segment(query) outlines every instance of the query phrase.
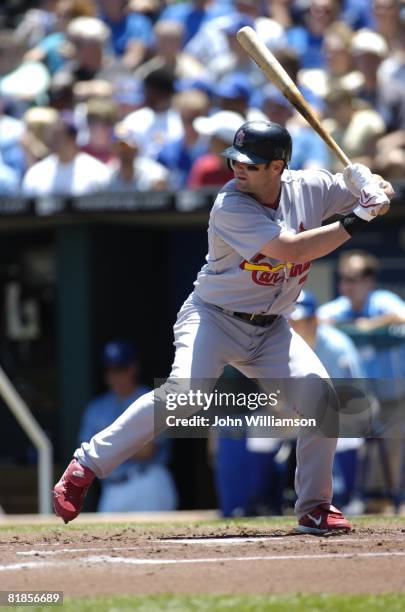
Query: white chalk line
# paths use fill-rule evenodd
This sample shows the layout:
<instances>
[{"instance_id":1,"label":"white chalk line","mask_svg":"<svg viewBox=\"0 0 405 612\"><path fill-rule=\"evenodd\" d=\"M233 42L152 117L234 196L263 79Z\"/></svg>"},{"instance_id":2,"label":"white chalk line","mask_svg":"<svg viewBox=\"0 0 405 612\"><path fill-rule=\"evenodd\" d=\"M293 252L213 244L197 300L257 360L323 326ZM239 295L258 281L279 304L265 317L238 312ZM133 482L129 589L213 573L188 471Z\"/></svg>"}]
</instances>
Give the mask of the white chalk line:
<instances>
[{"instance_id":1,"label":"white chalk line","mask_svg":"<svg viewBox=\"0 0 405 612\"><path fill-rule=\"evenodd\" d=\"M53 550L39 550L17 551L15 555L24 556L32 556L41 555L50 556L68 553L73 553L82 552L86 553L96 551L105 551L107 547L92 547L90 548L65 548ZM137 546L135 547L108 547L109 550L118 551L130 551L139 550L143 548L148 548L145 546Z\"/></svg>"},{"instance_id":2,"label":"white chalk line","mask_svg":"<svg viewBox=\"0 0 405 612\"><path fill-rule=\"evenodd\" d=\"M377 542L384 541L405 542L404 538L400 537L387 537L383 536L371 538L365 538L343 537L337 534L320 538L312 536L306 539L302 539L303 534L292 534L294 535L280 536L256 537L255 536L247 537L202 538L169 538L152 540L153 543L168 544L203 544L207 545L248 544L252 544L258 542L280 543L285 544L286 541L292 542L320 544L318 542L348 542L352 543L365 542Z\"/></svg>"},{"instance_id":3,"label":"white chalk line","mask_svg":"<svg viewBox=\"0 0 405 612\"><path fill-rule=\"evenodd\" d=\"M81 566L85 563L96 564L101 563L139 565L205 564L235 562L270 561L277 561L286 560L290 561L299 560L316 560L353 558L351 559L368 558L401 557L405 556L405 552L395 551L389 552L347 553L335 553L296 555L267 555L235 557L221 557L190 559L142 559L123 557L113 557L106 555L89 556L79 560ZM28 562L0 565L0 571L9 571L33 569L39 569L47 567L51 567L55 569L74 565L77 566L77 560L73 559L69 561L46 561Z\"/></svg>"},{"instance_id":4,"label":"white chalk line","mask_svg":"<svg viewBox=\"0 0 405 612\"><path fill-rule=\"evenodd\" d=\"M193 559L165 559L161 560L155 559L138 559L123 557L110 557L106 555L92 557L88 557L87 560L94 563L102 562L115 563L124 563L138 565L150 565L186 563L217 563L239 561L259 561L298 560L307 560L331 558L372 557L405 556L405 552L396 552L361 553L331 553L311 555L270 555L242 557L221 557Z\"/></svg>"},{"instance_id":5,"label":"white chalk line","mask_svg":"<svg viewBox=\"0 0 405 612\"><path fill-rule=\"evenodd\" d=\"M219 538L188 538L158 539L149 541L149 543L164 545L168 544L179 545L186 544L220 545L225 546L253 544L258 542L279 543L284 544L285 540L292 541L290 536L269 536L271 537ZM301 535L293 536L297 543L311 544L328 543L349 543L354 544L368 542L404 542L404 538L394 537L358 538L334 536L323 538L312 538L303 539ZM79 553L77 552L89 553L99 551L104 551L106 547L87 547L85 548L60 548L53 550L39 550L35 549L26 551L17 551L15 555L24 556L55 556L60 554ZM147 549L151 547L145 544L132 547L109 547L109 550L118 551L129 551Z\"/></svg>"}]
</instances>

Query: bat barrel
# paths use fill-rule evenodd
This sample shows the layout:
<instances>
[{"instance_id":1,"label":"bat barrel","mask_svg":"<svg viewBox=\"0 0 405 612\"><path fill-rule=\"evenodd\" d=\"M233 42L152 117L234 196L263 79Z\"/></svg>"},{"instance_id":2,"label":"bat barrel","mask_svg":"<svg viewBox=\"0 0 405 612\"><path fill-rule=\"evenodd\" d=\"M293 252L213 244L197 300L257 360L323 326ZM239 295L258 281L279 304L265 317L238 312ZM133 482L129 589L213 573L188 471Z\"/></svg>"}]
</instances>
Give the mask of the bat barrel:
<instances>
[{"instance_id":1,"label":"bat barrel","mask_svg":"<svg viewBox=\"0 0 405 612\"><path fill-rule=\"evenodd\" d=\"M329 133L324 128L311 107L304 98L295 84L282 66L251 27L247 26L240 29L237 34L237 40L266 76L283 94L296 109L306 120L320 136L344 166L350 165L350 160Z\"/></svg>"}]
</instances>

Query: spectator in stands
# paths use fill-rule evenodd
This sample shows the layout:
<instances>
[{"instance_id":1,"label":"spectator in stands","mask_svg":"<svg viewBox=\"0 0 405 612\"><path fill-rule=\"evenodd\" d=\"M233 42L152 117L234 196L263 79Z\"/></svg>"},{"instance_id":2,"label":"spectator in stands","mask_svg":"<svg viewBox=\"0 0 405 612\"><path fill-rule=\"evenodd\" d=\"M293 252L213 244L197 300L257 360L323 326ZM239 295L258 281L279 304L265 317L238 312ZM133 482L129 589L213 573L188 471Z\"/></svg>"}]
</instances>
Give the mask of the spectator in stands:
<instances>
[{"instance_id":1,"label":"spectator in stands","mask_svg":"<svg viewBox=\"0 0 405 612\"><path fill-rule=\"evenodd\" d=\"M86 113L87 135L86 142L81 147L81 151L89 154L105 164L112 160L112 150L114 130L114 126L117 120L117 108L115 104L111 99L99 98L91 98L86 104Z\"/></svg>"},{"instance_id":2,"label":"spectator in stands","mask_svg":"<svg viewBox=\"0 0 405 612\"><path fill-rule=\"evenodd\" d=\"M290 28L294 25L294 8L295 2L292 0L267 0L265 4L267 13L271 18L282 26L286 30Z\"/></svg>"},{"instance_id":3,"label":"spectator in stands","mask_svg":"<svg viewBox=\"0 0 405 612\"><path fill-rule=\"evenodd\" d=\"M208 36L215 37L215 41L212 41L212 47L211 52L215 50L214 54L205 64L207 68L207 76L211 77L213 83L230 74L235 71L246 74L253 84L253 82L261 84L265 82L265 78L254 62L250 59L243 48L237 40L236 34L239 29L246 26L254 27L254 21L249 17L237 13L226 18L221 18L219 29L212 30L212 26L207 32L206 41ZM218 52L217 48L218 42L218 37L222 45L223 49Z\"/></svg>"},{"instance_id":4,"label":"spectator in stands","mask_svg":"<svg viewBox=\"0 0 405 612\"><path fill-rule=\"evenodd\" d=\"M38 0L36 8L30 8L25 13L16 30L17 37L29 48L35 47L41 40L53 31L56 20L55 16L56 0ZM17 3L13 2L14 6Z\"/></svg>"},{"instance_id":5,"label":"spectator in stands","mask_svg":"<svg viewBox=\"0 0 405 612\"><path fill-rule=\"evenodd\" d=\"M342 10L341 19L351 27L352 29L357 30L361 28L371 28L374 24L372 13L370 0L342 0Z\"/></svg>"},{"instance_id":6,"label":"spectator in stands","mask_svg":"<svg viewBox=\"0 0 405 612\"><path fill-rule=\"evenodd\" d=\"M147 75L144 81L144 107L128 115L124 120L125 127L133 131L139 144L141 154L148 157L157 158L164 144L171 139L180 138L183 134L183 126L177 109L173 108L172 102L174 91L174 76L172 71L165 68L155 70Z\"/></svg>"},{"instance_id":7,"label":"spectator in stands","mask_svg":"<svg viewBox=\"0 0 405 612\"><path fill-rule=\"evenodd\" d=\"M230 111L243 116L247 121L254 120L266 120L265 116L259 108L252 107L250 104L250 99L252 91L252 86L248 76L242 73L233 73L224 77L214 89L214 95L216 96L218 107L224 111Z\"/></svg>"},{"instance_id":8,"label":"spectator in stands","mask_svg":"<svg viewBox=\"0 0 405 612\"><path fill-rule=\"evenodd\" d=\"M323 41L323 51L326 63L323 68L306 69L299 72L299 84L301 88L304 85L323 98L336 87L345 89L351 91L357 91L363 84L364 77L359 72L354 70L351 46L353 35L353 31L344 23L340 21L335 21L326 29Z\"/></svg>"},{"instance_id":9,"label":"spectator in stands","mask_svg":"<svg viewBox=\"0 0 405 612\"><path fill-rule=\"evenodd\" d=\"M84 118L86 111L86 104L91 99L102 99L104 100L112 98L114 91L114 84L102 78L95 78L90 80L76 82L73 87L74 112L82 118Z\"/></svg>"},{"instance_id":10,"label":"spectator in stands","mask_svg":"<svg viewBox=\"0 0 405 612\"><path fill-rule=\"evenodd\" d=\"M343 149L351 160L363 163L369 167L374 167L374 162L376 141L385 131L385 125L380 113L370 108L363 108L350 92L340 89L335 89L327 95L326 100L327 105L325 127ZM332 159L332 171L339 171L340 167L335 159Z\"/></svg>"},{"instance_id":11,"label":"spectator in stands","mask_svg":"<svg viewBox=\"0 0 405 612\"><path fill-rule=\"evenodd\" d=\"M351 45L351 49L355 68L362 74L363 82L355 94L360 98L364 100L374 109L378 109L379 97L377 73L380 65L387 56L388 52L388 47L383 37L376 33L370 30L363 29L357 32L353 37Z\"/></svg>"},{"instance_id":12,"label":"spectator in stands","mask_svg":"<svg viewBox=\"0 0 405 612\"><path fill-rule=\"evenodd\" d=\"M114 150L115 158L111 164L112 172L107 188L107 190L125 192L142 191L159 190L166 189L168 185L169 174L167 169L155 160L146 157L139 154L139 145L133 132L129 130L121 123L116 126L115 131L115 141Z\"/></svg>"},{"instance_id":13,"label":"spectator in stands","mask_svg":"<svg viewBox=\"0 0 405 612\"><path fill-rule=\"evenodd\" d=\"M376 148L375 167L376 172L391 179L403 180L405 172L405 128L388 134L380 138L377 142Z\"/></svg>"},{"instance_id":14,"label":"spectator in stands","mask_svg":"<svg viewBox=\"0 0 405 612\"><path fill-rule=\"evenodd\" d=\"M292 117L294 113L294 108L279 90L272 84L268 83L261 91L262 100L261 107L267 118L274 122L279 124L285 127L287 123ZM294 144L295 146L295 139Z\"/></svg>"},{"instance_id":15,"label":"spectator in stands","mask_svg":"<svg viewBox=\"0 0 405 612\"><path fill-rule=\"evenodd\" d=\"M186 45L185 50L196 58L199 62L208 67L209 72L213 71L214 79L217 74L230 72L230 66L227 70L223 69L230 61L234 62L235 68L239 69L237 58L242 60L242 66L246 64L246 57L237 49L236 34L237 30L245 25L249 25L255 29L268 47L274 49L285 43L283 27L272 19L260 16L260 3L255 0L235 0L234 10L225 16L221 16L204 25L193 39ZM235 54L235 58L229 56Z\"/></svg>"},{"instance_id":16,"label":"spectator in stands","mask_svg":"<svg viewBox=\"0 0 405 612\"><path fill-rule=\"evenodd\" d=\"M243 124L245 120L241 115L230 111L220 111L208 117L199 117L194 120L193 125L196 131L201 135L209 138L209 152L195 161L191 169L188 182L188 186L192 189L204 187L212 187L221 185L232 179L234 175L228 165L227 159L220 155L225 148L233 143L233 139L236 131Z\"/></svg>"},{"instance_id":17,"label":"spectator in stands","mask_svg":"<svg viewBox=\"0 0 405 612\"><path fill-rule=\"evenodd\" d=\"M405 8L400 15L400 21L401 25L399 43L398 47L380 64L378 71L379 93L379 102L382 108L388 131L405 130L405 89L404 85L405 79Z\"/></svg>"},{"instance_id":18,"label":"spectator in stands","mask_svg":"<svg viewBox=\"0 0 405 612\"><path fill-rule=\"evenodd\" d=\"M24 151L21 145L21 139L25 129L24 122L11 116L5 112L6 100L0 96L0 154L3 163L13 169L20 179L25 170L26 164ZM1 55L1 47L0 49L0 57Z\"/></svg>"},{"instance_id":19,"label":"spectator in stands","mask_svg":"<svg viewBox=\"0 0 405 612\"><path fill-rule=\"evenodd\" d=\"M351 47L353 32L344 22L333 22L325 32L323 48L326 61L327 71L332 82L335 82L349 74L353 69L353 62L351 52Z\"/></svg>"},{"instance_id":20,"label":"spectator in stands","mask_svg":"<svg viewBox=\"0 0 405 612\"><path fill-rule=\"evenodd\" d=\"M52 75L63 66L69 57L70 50L68 45L66 33L69 23L75 18L84 16L89 17L94 17L96 13L96 8L92 0L57 0L55 8L55 15L56 21L52 32L42 39L39 40L37 45L25 54L25 61L41 61L45 63L49 71Z\"/></svg>"},{"instance_id":21,"label":"spectator in stands","mask_svg":"<svg viewBox=\"0 0 405 612\"><path fill-rule=\"evenodd\" d=\"M113 99L117 106L117 116L119 121L123 120L126 116L143 106L144 98L143 85L141 81L133 77L129 78L123 78L114 83L113 92Z\"/></svg>"},{"instance_id":22,"label":"spectator in stands","mask_svg":"<svg viewBox=\"0 0 405 612\"><path fill-rule=\"evenodd\" d=\"M329 155L325 144L318 135L297 112L295 112L292 106L275 86L269 83L261 91L262 99L262 110L269 119L287 128L293 139L294 144L292 156L289 166L293 170L313 168L324 168L329 166Z\"/></svg>"},{"instance_id":23,"label":"spectator in stands","mask_svg":"<svg viewBox=\"0 0 405 612\"><path fill-rule=\"evenodd\" d=\"M12 109L12 114L19 116L32 104L39 103L45 95L49 84L50 76L48 71L44 65L40 62L32 61L23 61L26 50L25 43L18 39L15 33L11 30L0 30L0 96L4 96L8 101L8 107Z\"/></svg>"},{"instance_id":24,"label":"spectator in stands","mask_svg":"<svg viewBox=\"0 0 405 612\"><path fill-rule=\"evenodd\" d=\"M301 68L320 68L324 67L326 62L323 50L323 42L325 33L327 29L339 16L339 4L337 0L310 0L307 10L304 17L304 25L295 26L287 31L287 40L289 45L296 50L299 56Z\"/></svg>"},{"instance_id":25,"label":"spectator in stands","mask_svg":"<svg viewBox=\"0 0 405 612\"><path fill-rule=\"evenodd\" d=\"M287 41L285 33L285 29L282 23L274 18L271 14L266 14L261 4L253 0L236 0L235 4L237 12L238 12L242 15L250 17L254 22L254 28L257 32L259 36L269 48L273 51L286 45Z\"/></svg>"},{"instance_id":26,"label":"spectator in stands","mask_svg":"<svg viewBox=\"0 0 405 612\"><path fill-rule=\"evenodd\" d=\"M403 421L402 414L405 395L405 345L400 343L376 346L373 342L373 332L385 330L390 324L405 324L405 305L402 299L393 292L377 288L378 259L363 251L347 251L341 255L338 262L339 290L340 296L318 308L318 315L321 320L336 325L351 324L354 331L362 341L359 350L365 375L369 380L370 388L380 401L382 425L381 429L385 436L397 436ZM398 486L401 470L401 463L403 452L403 438L389 438L385 442L394 486ZM372 466L371 480L373 487L381 489L381 466L377 463Z\"/></svg>"},{"instance_id":27,"label":"spectator in stands","mask_svg":"<svg viewBox=\"0 0 405 612\"><path fill-rule=\"evenodd\" d=\"M391 51L396 49L401 35L401 21L400 14L403 9L403 5L402 0L373 0L372 5L372 12L375 23L374 28L385 40Z\"/></svg>"},{"instance_id":28,"label":"spectator in stands","mask_svg":"<svg viewBox=\"0 0 405 612\"><path fill-rule=\"evenodd\" d=\"M364 376L360 356L353 342L346 334L330 325L320 322L316 314L317 304L315 297L310 291L303 290L298 297L295 310L290 314L290 323L295 332L302 336L323 363L329 375L333 379L347 378L360 379ZM358 450L362 445L362 438L339 438L334 465L334 504L346 506L353 503L353 509L357 514L360 507L358 500L361 492L356 490L358 465Z\"/></svg>"},{"instance_id":29,"label":"spectator in stands","mask_svg":"<svg viewBox=\"0 0 405 612\"><path fill-rule=\"evenodd\" d=\"M106 47L110 37L110 32L107 26L99 19L92 17L78 17L70 22L67 28L67 35L69 42L73 45L74 49L73 59L60 69L65 73L71 74L75 81L85 81L98 78L105 64L105 57Z\"/></svg>"},{"instance_id":30,"label":"spectator in stands","mask_svg":"<svg viewBox=\"0 0 405 612\"><path fill-rule=\"evenodd\" d=\"M157 20L162 9L161 0L129 0L127 7L128 12L134 12L143 15L149 19L151 23L155 23Z\"/></svg>"},{"instance_id":31,"label":"spectator in stands","mask_svg":"<svg viewBox=\"0 0 405 612\"><path fill-rule=\"evenodd\" d=\"M210 0L191 0L183 2L174 2L169 4L161 13L159 19L164 20L174 20L183 24L184 28L184 35L183 46L187 44L199 31L202 26L210 22L217 17L228 13L229 8L227 4Z\"/></svg>"},{"instance_id":32,"label":"spectator in stands","mask_svg":"<svg viewBox=\"0 0 405 612\"><path fill-rule=\"evenodd\" d=\"M167 466L170 456L170 441L158 438L150 442L133 456L122 464L107 477L101 481L101 496L98 507L98 512L160 511L175 510L177 503L177 496L174 483ZM78 439L88 440L98 431L106 426L112 419L116 419L133 401L150 390L139 383L139 366L135 348L132 343L126 340L108 342L103 348L103 365L108 391L92 400L84 411Z\"/></svg>"},{"instance_id":33,"label":"spectator in stands","mask_svg":"<svg viewBox=\"0 0 405 612\"><path fill-rule=\"evenodd\" d=\"M154 27L154 34L155 40L153 57L148 61L144 62L135 72L135 77L141 79L154 70L164 68L171 70L178 79L196 78L202 75L205 71L205 67L190 54L182 51L183 32L184 26L178 21L159 20Z\"/></svg>"},{"instance_id":34,"label":"spectator in stands","mask_svg":"<svg viewBox=\"0 0 405 612\"><path fill-rule=\"evenodd\" d=\"M101 9L101 18L108 27L111 32L111 44L114 54L121 59L124 65L131 69L134 68L144 61L148 49L153 43L152 25L149 19L143 15L132 11L127 10L127 0L99 0L99 5Z\"/></svg>"},{"instance_id":35,"label":"spectator in stands","mask_svg":"<svg viewBox=\"0 0 405 612\"><path fill-rule=\"evenodd\" d=\"M304 71L299 70L300 66L298 53L293 48L286 46L276 50L274 54L279 62L283 67L294 83L298 83L301 92L305 99L314 107L319 110L323 109L323 94L322 90L320 91L322 83L319 78L316 81L315 89L309 85L307 86L302 79L301 76ZM260 89L257 89L252 96L252 101L260 100ZM261 104L257 103L255 104L258 106Z\"/></svg>"},{"instance_id":36,"label":"spectator in stands","mask_svg":"<svg viewBox=\"0 0 405 612\"><path fill-rule=\"evenodd\" d=\"M66 111L60 114L57 122L53 127L50 145L52 153L44 159L33 165L25 174L22 185L22 194L29 197L35 197L52 195L79 196L102 190L106 186L109 176L109 171L107 166L85 153L80 152L76 141L77 133L77 127L72 114Z\"/></svg>"},{"instance_id":37,"label":"spectator in stands","mask_svg":"<svg viewBox=\"0 0 405 612\"><path fill-rule=\"evenodd\" d=\"M23 118L26 128L21 140L24 148L27 168L29 168L49 155L51 151L51 145L52 135L58 120L58 113L55 109L48 107L33 107L26 112Z\"/></svg>"},{"instance_id":38,"label":"spectator in stands","mask_svg":"<svg viewBox=\"0 0 405 612\"><path fill-rule=\"evenodd\" d=\"M194 127L193 122L197 117L208 115L210 102L208 96L200 90L195 89L191 89L178 93L174 98L173 105L179 112L183 126L184 134L182 137L170 140L163 146L158 157L158 161L164 165L169 171L170 188L173 190L182 189L186 187L190 171L193 164L197 159L207 152L208 148L208 141L207 137L200 135Z\"/></svg>"},{"instance_id":39,"label":"spectator in stands","mask_svg":"<svg viewBox=\"0 0 405 612\"><path fill-rule=\"evenodd\" d=\"M48 91L48 96L49 106L55 108L57 111L70 110L74 107L74 98L73 94L74 86L74 80L72 74L62 73L64 72L59 72L52 77Z\"/></svg>"},{"instance_id":40,"label":"spectator in stands","mask_svg":"<svg viewBox=\"0 0 405 612\"><path fill-rule=\"evenodd\" d=\"M11 168L3 163L0 154L0 196L13 196L18 194L19 188L19 179L17 173Z\"/></svg>"}]
</instances>

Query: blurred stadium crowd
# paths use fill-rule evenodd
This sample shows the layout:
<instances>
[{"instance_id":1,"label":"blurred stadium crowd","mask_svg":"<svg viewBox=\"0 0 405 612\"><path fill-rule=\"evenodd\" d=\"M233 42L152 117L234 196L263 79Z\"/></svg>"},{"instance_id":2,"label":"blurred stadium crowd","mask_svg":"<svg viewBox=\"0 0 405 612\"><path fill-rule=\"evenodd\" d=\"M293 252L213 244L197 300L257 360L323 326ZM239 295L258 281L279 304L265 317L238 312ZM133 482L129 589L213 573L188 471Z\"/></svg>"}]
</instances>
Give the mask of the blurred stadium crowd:
<instances>
[{"instance_id":1,"label":"blurred stadium crowd","mask_svg":"<svg viewBox=\"0 0 405 612\"><path fill-rule=\"evenodd\" d=\"M389 179L401 179L405 169L405 3L401 0L192 0L181 2L151 0L4 0L0 12L0 195L81 195L97 190L115 191L198 188L220 185L230 178L229 170L218 154L232 139L236 128L246 120L266 116L290 129L295 144L291 169L325 167L334 171L340 169L324 145L247 56L236 40L236 33L241 26L252 25L276 55L348 155Z\"/></svg>"}]
</instances>

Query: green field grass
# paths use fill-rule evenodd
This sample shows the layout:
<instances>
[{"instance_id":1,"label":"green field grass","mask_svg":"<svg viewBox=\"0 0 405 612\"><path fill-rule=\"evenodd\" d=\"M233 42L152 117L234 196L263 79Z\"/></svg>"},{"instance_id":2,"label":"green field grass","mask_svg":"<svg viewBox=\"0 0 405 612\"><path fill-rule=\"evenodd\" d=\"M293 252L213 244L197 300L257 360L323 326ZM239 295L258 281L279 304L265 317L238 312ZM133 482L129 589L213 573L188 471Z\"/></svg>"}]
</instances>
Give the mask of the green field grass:
<instances>
[{"instance_id":1,"label":"green field grass","mask_svg":"<svg viewBox=\"0 0 405 612\"><path fill-rule=\"evenodd\" d=\"M156 596L128 596L98 597L75 599L66 599L63 606L24 607L20 606L1 608L13 612L26 612L30 610L40 612L49 612L53 609L59 609L65 612L162 612L274 612L372 612L376 611L393 612L403 612L405 608L405 595L385 594L376 596L364 595L302 595L286 596L256 595L239 595L235 596L221 595L201 595L183 596L167 594Z\"/></svg>"},{"instance_id":2,"label":"green field grass","mask_svg":"<svg viewBox=\"0 0 405 612\"><path fill-rule=\"evenodd\" d=\"M296 526L296 520L292 517L261 517L257 518L225 519L176 522L138 523L134 521L128 522L72 522L67 525L51 523L29 524L0 524L0 533L11 535L20 535L32 533L61 534L66 535L75 533L109 531L126 530L131 533L150 531L164 532L165 528L170 533L186 530L194 531L197 538L199 530L210 527L220 529L222 534L237 535L241 531L245 531L245 536L251 531L252 535L258 535L261 530L270 536L269 530L290 530ZM405 534L405 516L366 515L368 516L349 517L354 528L379 527L402 526Z\"/></svg>"},{"instance_id":3,"label":"green field grass","mask_svg":"<svg viewBox=\"0 0 405 612\"><path fill-rule=\"evenodd\" d=\"M296 524L294 517L271 517L228 519L215 519L198 521L170 522L145 522L139 523L135 521L127 522L73 522L66 525L53 522L36 524L23 523L17 524L7 523L3 525L0 522L0 533L25 534L32 532L43 532L66 533L72 532L126 529L133 531L159 530L164 532L165 528L172 530L197 529L207 527L217 527L231 532L236 528L256 531L261 528L268 530L269 528L280 529L292 529ZM405 516L369 515L355 517L349 517L353 527L386 527L390 525L397 526L403 525L405 530Z\"/></svg>"}]
</instances>

